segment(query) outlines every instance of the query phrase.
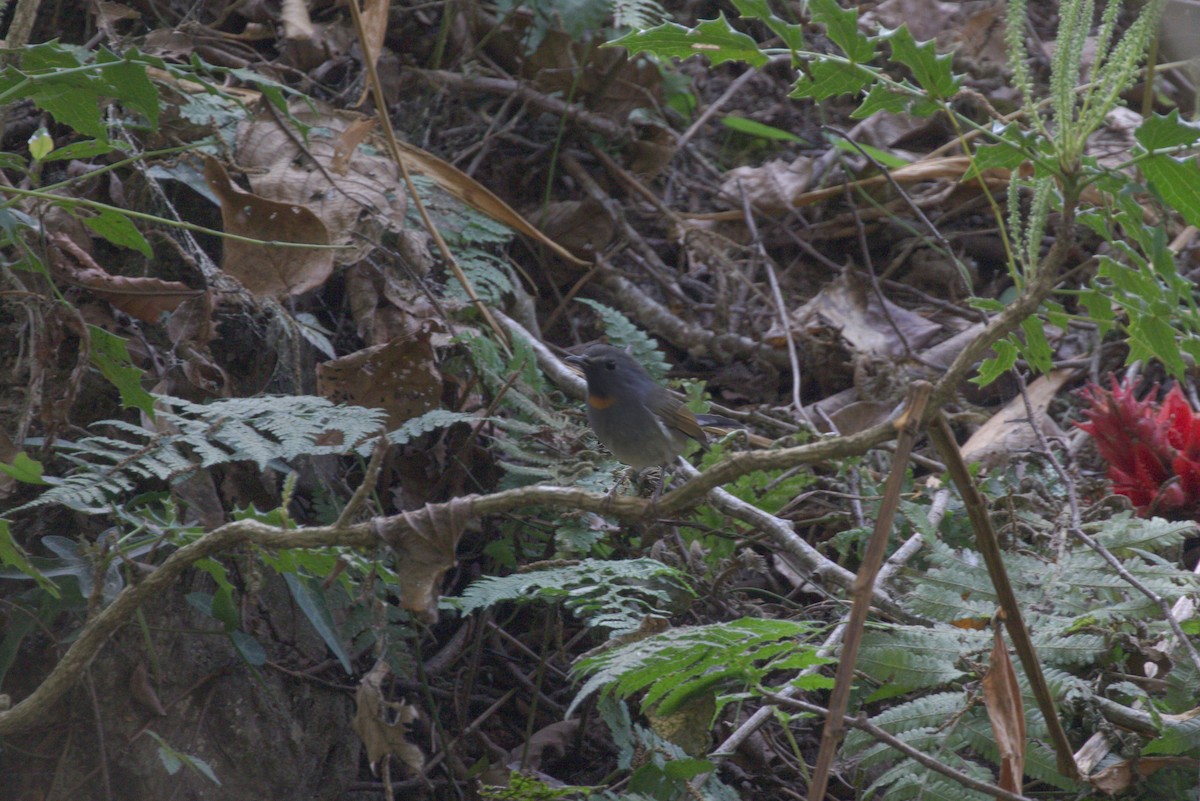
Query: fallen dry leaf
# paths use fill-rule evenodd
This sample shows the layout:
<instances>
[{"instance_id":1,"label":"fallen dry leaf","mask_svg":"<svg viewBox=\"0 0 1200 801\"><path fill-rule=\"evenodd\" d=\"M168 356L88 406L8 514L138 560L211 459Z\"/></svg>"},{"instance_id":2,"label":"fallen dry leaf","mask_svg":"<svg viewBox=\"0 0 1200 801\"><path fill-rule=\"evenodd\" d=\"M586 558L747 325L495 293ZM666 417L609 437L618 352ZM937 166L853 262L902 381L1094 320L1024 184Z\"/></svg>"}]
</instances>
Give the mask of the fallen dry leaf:
<instances>
[{"instance_id":1,"label":"fallen dry leaf","mask_svg":"<svg viewBox=\"0 0 1200 801\"><path fill-rule=\"evenodd\" d=\"M369 136L374 119L320 107L314 110L304 106L291 109L292 116L310 128L306 140L284 126L284 122L269 114L239 125L236 151L238 164L248 171L250 188L259 196L305 206L323 222L332 244L348 245L334 253L334 264L356 264L374 248L385 232L399 233L404 230L407 196L401 187L401 171L391 159L369 152L361 146Z\"/></svg>"},{"instance_id":2,"label":"fallen dry leaf","mask_svg":"<svg viewBox=\"0 0 1200 801\"><path fill-rule=\"evenodd\" d=\"M222 165L215 158L205 156L205 179L220 201L223 224L227 233L264 241L324 245L330 244L329 232L319 217L304 205L275 201L241 189L233 184ZM234 277L254 296L278 298L297 295L323 285L333 271L334 251L326 248L315 249L283 247L249 243L226 239L223 246L222 270Z\"/></svg>"},{"instance_id":3,"label":"fallen dry leaf","mask_svg":"<svg viewBox=\"0 0 1200 801\"><path fill-rule=\"evenodd\" d=\"M790 323L794 330L810 336L821 329L831 332L856 353L891 359L901 358L926 344L941 330L941 326L917 314L880 297L859 274L847 271L824 287L811 300L792 313ZM782 334L771 331L764 338L769 342L785 342Z\"/></svg>"},{"instance_id":4,"label":"fallen dry leaf","mask_svg":"<svg viewBox=\"0 0 1200 801\"><path fill-rule=\"evenodd\" d=\"M62 233L50 233L50 267L56 279L81 287L126 313L148 323L156 323L162 314L171 312L187 299L204 295L205 291L192 289L183 283L148 277L132 277L113 275L105 271L70 237Z\"/></svg>"},{"instance_id":5,"label":"fallen dry leaf","mask_svg":"<svg viewBox=\"0 0 1200 801\"><path fill-rule=\"evenodd\" d=\"M385 757L395 756L413 772L418 772L423 768L425 761L424 755L418 746L408 741L407 730L419 716L417 708L412 704L388 701L384 698L382 684L391 671L382 658L361 680L356 691L356 712L351 725L364 744L372 771L377 773L379 764Z\"/></svg>"},{"instance_id":6,"label":"fallen dry leaf","mask_svg":"<svg viewBox=\"0 0 1200 801\"><path fill-rule=\"evenodd\" d=\"M1019 394L978 428L962 447L963 458L968 463L980 463L986 468L992 468L1007 462L1011 454L1027 451L1038 444L1038 438L1029 420L1024 398ZM1076 370L1059 369L1039 377L1029 385L1025 394L1034 410L1039 426L1054 425L1047 415L1048 408L1063 386L1076 376Z\"/></svg>"},{"instance_id":7,"label":"fallen dry leaf","mask_svg":"<svg viewBox=\"0 0 1200 801\"><path fill-rule=\"evenodd\" d=\"M1026 724L1020 687L1005 643L1002 626L998 624L994 626L994 642L989 661L989 667L982 680L984 701L995 737L1000 759L999 787L1015 793L1022 792L1026 748Z\"/></svg>"},{"instance_id":8,"label":"fallen dry leaf","mask_svg":"<svg viewBox=\"0 0 1200 801\"><path fill-rule=\"evenodd\" d=\"M388 413L388 425L390 429L439 405L443 383L441 374L436 365L431 337L435 324L425 320L412 334L397 338L385 344L369 347L343 357L317 365L318 393L335 402L382 409Z\"/></svg>"},{"instance_id":9,"label":"fallen dry leaf","mask_svg":"<svg viewBox=\"0 0 1200 801\"><path fill-rule=\"evenodd\" d=\"M1135 760L1125 760L1109 766L1086 779L1096 789L1110 795L1115 795L1131 788L1137 781L1150 776L1164 768L1179 767L1195 771L1200 768L1200 761L1193 758L1174 756L1161 757L1149 756L1140 756Z\"/></svg>"}]
</instances>

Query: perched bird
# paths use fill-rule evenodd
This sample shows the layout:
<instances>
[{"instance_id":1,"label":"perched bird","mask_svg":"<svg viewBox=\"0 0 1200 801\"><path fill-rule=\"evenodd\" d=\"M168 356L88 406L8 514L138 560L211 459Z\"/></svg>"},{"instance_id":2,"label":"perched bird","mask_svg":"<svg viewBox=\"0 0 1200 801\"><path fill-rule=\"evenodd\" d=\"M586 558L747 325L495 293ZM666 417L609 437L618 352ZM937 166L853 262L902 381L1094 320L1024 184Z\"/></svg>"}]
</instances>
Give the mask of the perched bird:
<instances>
[{"instance_id":1,"label":"perched bird","mask_svg":"<svg viewBox=\"0 0 1200 801\"><path fill-rule=\"evenodd\" d=\"M589 423L599 440L621 461L637 470L672 464L684 450L690 438L704 445L707 441L702 425L707 416L697 417L682 401L652 379L641 365L626 351L605 344L596 344L587 347L581 354L568 357L566 361L582 368L588 387L587 410Z\"/></svg>"}]
</instances>

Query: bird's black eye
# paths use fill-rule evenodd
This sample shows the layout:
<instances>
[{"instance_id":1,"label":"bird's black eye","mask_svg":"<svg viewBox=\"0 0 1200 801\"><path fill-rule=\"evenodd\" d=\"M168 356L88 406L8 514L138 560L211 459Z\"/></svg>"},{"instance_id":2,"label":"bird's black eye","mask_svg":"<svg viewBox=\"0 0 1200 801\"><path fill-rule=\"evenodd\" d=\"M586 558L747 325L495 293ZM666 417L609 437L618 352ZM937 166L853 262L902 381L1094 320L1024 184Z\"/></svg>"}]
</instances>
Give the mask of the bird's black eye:
<instances>
[{"instance_id":1,"label":"bird's black eye","mask_svg":"<svg viewBox=\"0 0 1200 801\"><path fill-rule=\"evenodd\" d=\"M615 370L617 366L615 360L610 359L605 362L605 366L607 370Z\"/></svg>"}]
</instances>

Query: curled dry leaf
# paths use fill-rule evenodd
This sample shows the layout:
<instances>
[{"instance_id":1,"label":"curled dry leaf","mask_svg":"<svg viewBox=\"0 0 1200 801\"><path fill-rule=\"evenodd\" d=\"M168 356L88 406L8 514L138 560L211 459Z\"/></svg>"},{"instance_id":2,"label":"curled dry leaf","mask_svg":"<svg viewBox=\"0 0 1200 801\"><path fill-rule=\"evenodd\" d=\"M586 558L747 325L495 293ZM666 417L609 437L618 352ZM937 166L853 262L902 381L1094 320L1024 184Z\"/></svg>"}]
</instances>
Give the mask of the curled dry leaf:
<instances>
[{"instance_id":1,"label":"curled dry leaf","mask_svg":"<svg viewBox=\"0 0 1200 801\"><path fill-rule=\"evenodd\" d=\"M994 628L994 642L989 661L989 667L982 680L984 701L993 730L1000 759L999 787L1018 794L1022 791L1026 750L1026 724L1020 687L1004 639L1002 627L997 624Z\"/></svg>"},{"instance_id":2,"label":"curled dry leaf","mask_svg":"<svg viewBox=\"0 0 1200 801\"><path fill-rule=\"evenodd\" d=\"M368 345L379 345L409 334L424 319L437 317L437 311L425 293L410 279L396 275L393 270L383 270L365 261L348 268L345 275L345 291L358 336Z\"/></svg>"},{"instance_id":3,"label":"curled dry leaf","mask_svg":"<svg viewBox=\"0 0 1200 801\"><path fill-rule=\"evenodd\" d=\"M174 311L168 321L167 330L175 351L183 360L183 373L192 385L214 396L225 396L228 383L226 374L213 358L208 344L217 337L212 324L213 303L211 294L205 293L197 297L188 299Z\"/></svg>"},{"instance_id":4,"label":"curled dry leaf","mask_svg":"<svg viewBox=\"0 0 1200 801\"><path fill-rule=\"evenodd\" d=\"M847 271L836 280L823 287L819 293L792 314L791 324L794 330L812 336L818 331L826 330L834 333L854 352L876 357L894 359L906 356L909 349L917 349L925 345L941 330L941 326L919 315L879 297L860 274ZM787 342L778 330L766 334L766 340L773 345L782 346Z\"/></svg>"},{"instance_id":5,"label":"curled dry leaf","mask_svg":"<svg viewBox=\"0 0 1200 801\"><path fill-rule=\"evenodd\" d=\"M248 171L250 187L256 194L279 201L303 205L321 220L333 244L349 246L334 253L334 263L351 264L361 260L386 231L402 232L407 204L398 166L389 158L369 153L359 146L370 134L371 121L357 114L304 107L291 110L294 117L310 127L306 142L269 115L238 126L237 162Z\"/></svg>"},{"instance_id":6,"label":"curled dry leaf","mask_svg":"<svg viewBox=\"0 0 1200 801\"><path fill-rule=\"evenodd\" d=\"M1200 769L1200 761L1190 757L1168 756L1163 757L1149 756L1140 756L1135 760L1126 759L1111 765L1086 779L1095 789L1110 795L1115 795L1128 790L1139 781L1156 773L1163 768L1184 768L1194 772Z\"/></svg>"},{"instance_id":7,"label":"curled dry leaf","mask_svg":"<svg viewBox=\"0 0 1200 801\"><path fill-rule=\"evenodd\" d=\"M779 160L774 160L760 166L742 166L730 170L721 186L721 194L740 208L743 194L752 207L761 213L782 214L796 205L796 201L811 185L813 174L813 159L801 156L789 163Z\"/></svg>"},{"instance_id":8,"label":"curled dry leaf","mask_svg":"<svg viewBox=\"0 0 1200 801\"><path fill-rule=\"evenodd\" d=\"M70 237L62 233L50 233L50 266L55 278L85 289L111 304L118 309L147 323L155 323L163 313L171 312L185 300L204 295L205 291L192 289L183 283L148 277L115 276L105 271Z\"/></svg>"},{"instance_id":9,"label":"curled dry leaf","mask_svg":"<svg viewBox=\"0 0 1200 801\"><path fill-rule=\"evenodd\" d=\"M443 384L441 374L435 363L432 336L434 324L426 320L412 335L397 338L385 344L366 348L318 366L318 393L335 402L384 409L388 414L389 428L394 428L406 421L438 406Z\"/></svg>"},{"instance_id":10,"label":"curled dry leaf","mask_svg":"<svg viewBox=\"0 0 1200 801\"><path fill-rule=\"evenodd\" d=\"M365 34L365 41L361 42L365 53L365 59L377 65L382 52L388 25L388 12L389 4L388 0L363 0L361 14L362 27ZM364 86L355 106L360 106L367 98L370 91L369 86Z\"/></svg>"},{"instance_id":11,"label":"curled dry leaf","mask_svg":"<svg viewBox=\"0 0 1200 801\"><path fill-rule=\"evenodd\" d=\"M382 686L390 671L385 660L379 660L360 682L356 692L356 712L351 726L363 742L367 750L368 760L373 772L377 772L378 766L386 756L395 756L413 772L418 772L424 767L425 759L420 748L407 740L407 730L419 716L418 709L412 704L388 701L384 698Z\"/></svg>"},{"instance_id":12,"label":"curled dry leaf","mask_svg":"<svg viewBox=\"0 0 1200 801\"><path fill-rule=\"evenodd\" d=\"M400 605L428 624L436 621L440 585L443 575L456 564L457 543L472 517L473 496L467 496L387 518L376 518L372 524L375 534L396 553L396 569L401 582Z\"/></svg>"},{"instance_id":13,"label":"curled dry leaf","mask_svg":"<svg viewBox=\"0 0 1200 801\"><path fill-rule=\"evenodd\" d=\"M579 719L557 721L537 731L525 742L508 751L506 766L513 771L523 768L538 771L544 769L545 764L562 757L570 751L571 742L577 735L580 723Z\"/></svg>"},{"instance_id":14,"label":"curled dry leaf","mask_svg":"<svg viewBox=\"0 0 1200 801\"><path fill-rule=\"evenodd\" d=\"M129 685L131 699L146 710L158 716L166 716L167 714L150 680L145 662L139 661L130 676Z\"/></svg>"},{"instance_id":15,"label":"curled dry leaf","mask_svg":"<svg viewBox=\"0 0 1200 801\"><path fill-rule=\"evenodd\" d=\"M986 468L992 468L1004 464L1012 454L1024 452L1037 446L1038 438L1029 421L1024 398L1018 395L984 423L968 440L962 447L963 459L969 463L980 463ZM1075 377L1076 371L1069 369L1059 369L1040 377L1030 384L1025 394L1037 417L1038 424L1044 427L1056 425L1047 413L1050 404L1064 385Z\"/></svg>"},{"instance_id":16,"label":"curled dry leaf","mask_svg":"<svg viewBox=\"0 0 1200 801\"><path fill-rule=\"evenodd\" d=\"M275 201L241 189L233 184L222 165L212 157L205 157L205 179L220 201L223 222L226 232L258 240L319 245L330 245L329 232L321 219L308 208L299 204ZM299 294L323 285L332 272L334 256L332 250L282 247L247 243L225 239L222 269L236 278L255 296L279 298Z\"/></svg>"}]
</instances>

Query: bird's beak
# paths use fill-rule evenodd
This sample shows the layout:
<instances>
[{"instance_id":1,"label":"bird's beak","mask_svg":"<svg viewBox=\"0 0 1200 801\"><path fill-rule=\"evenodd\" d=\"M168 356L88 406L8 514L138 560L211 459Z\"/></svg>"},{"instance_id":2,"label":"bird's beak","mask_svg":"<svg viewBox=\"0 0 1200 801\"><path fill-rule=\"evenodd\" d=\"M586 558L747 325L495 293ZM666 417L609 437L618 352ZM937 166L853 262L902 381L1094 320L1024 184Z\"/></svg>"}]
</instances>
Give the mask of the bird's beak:
<instances>
[{"instance_id":1,"label":"bird's beak","mask_svg":"<svg viewBox=\"0 0 1200 801\"><path fill-rule=\"evenodd\" d=\"M575 355L570 355L563 359L566 363L578 366L581 368L584 367L587 362L586 357Z\"/></svg>"}]
</instances>

